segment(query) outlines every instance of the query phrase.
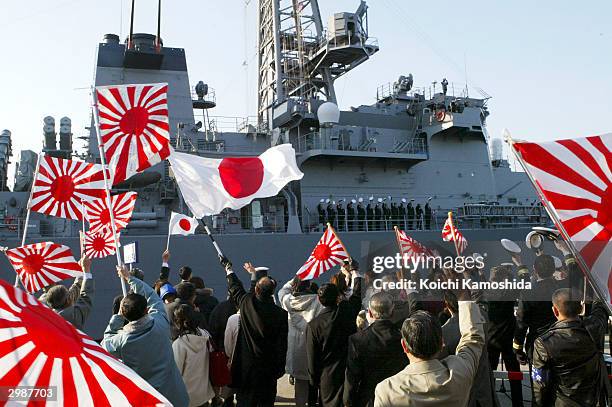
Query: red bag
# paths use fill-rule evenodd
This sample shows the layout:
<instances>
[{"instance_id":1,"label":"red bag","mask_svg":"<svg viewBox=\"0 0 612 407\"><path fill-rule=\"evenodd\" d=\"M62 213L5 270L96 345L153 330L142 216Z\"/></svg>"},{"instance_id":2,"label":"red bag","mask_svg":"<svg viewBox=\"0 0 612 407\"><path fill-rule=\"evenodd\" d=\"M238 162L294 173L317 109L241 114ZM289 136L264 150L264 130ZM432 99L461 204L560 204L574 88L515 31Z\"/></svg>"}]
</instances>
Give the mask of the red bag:
<instances>
[{"instance_id":1,"label":"red bag","mask_svg":"<svg viewBox=\"0 0 612 407\"><path fill-rule=\"evenodd\" d=\"M224 351L216 350L214 345L211 340L209 343L209 378L213 387L221 387L231 385L231 372L228 364L229 360Z\"/></svg>"}]
</instances>

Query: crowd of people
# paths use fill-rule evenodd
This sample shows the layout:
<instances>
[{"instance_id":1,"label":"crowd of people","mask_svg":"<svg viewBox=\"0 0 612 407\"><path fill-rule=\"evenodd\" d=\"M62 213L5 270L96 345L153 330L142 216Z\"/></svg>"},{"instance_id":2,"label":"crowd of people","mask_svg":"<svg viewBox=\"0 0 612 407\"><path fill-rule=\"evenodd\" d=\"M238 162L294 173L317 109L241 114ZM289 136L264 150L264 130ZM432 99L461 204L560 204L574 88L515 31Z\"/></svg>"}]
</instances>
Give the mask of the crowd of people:
<instances>
[{"instance_id":1,"label":"crowd of people","mask_svg":"<svg viewBox=\"0 0 612 407\"><path fill-rule=\"evenodd\" d=\"M345 207L345 200L341 198L338 202L328 199L321 199L317 206L317 210L319 227L324 227L328 222L339 231L375 231L392 230L395 224L403 230L428 230L435 226L435 217L431 205L431 197L427 199L423 206L419 203L415 203L415 199L400 198L399 203L389 197L376 199L370 195L367 205L362 197L348 201Z\"/></svg>"},{"instance_id":2,"label":"crowd of people","mask_svg":"<svg viewBox=\"0 0 612 407\"><path fill-rule=\"evenodd\" d=\"M457 274L453 269L432 269L406 275L404 270L381 275L361 270L357 261L351 258L326 283L294 278L279 287L268 269L247 262L242 267L250 278L250 285L245 288L229 258L219 258L227 280L227 299L219 302L187 265L179 268L175 285L169 268L170 252L163 253L160 276L153 286L146 284L142 270L117 267L118 274L129 286L129 294L115 298L112 316L100 344L155 387L175 406L274 406L279 378L286 376L295 389L295 406L337 407L342 406L499 406L493 373L502 360L503 370L520 375L521 365L528 365L532 406L606 406L610 384L603 357L604 337L608 329L608 311L603 304L585 291L583 276L565 244L557 240L556 247L564 256L564 264L555 264L554 257L538 249L532 267L525 266L518 254L511 255L514 265L502 264L488 270L473 268ZM41 299L76 327L82 328L93 305L94 281L80 278L69 288L59 285L49 288ZM377 277L388 283L425 277L433 281L470 279L480 281L530 280L532 290L469 290L460 285L454 290L375 289L372 283ZM523 406L523 380L510 379L512 406ZM84 272L89 272L91 259L80 259Z\"/></svg>"}]
</instances>

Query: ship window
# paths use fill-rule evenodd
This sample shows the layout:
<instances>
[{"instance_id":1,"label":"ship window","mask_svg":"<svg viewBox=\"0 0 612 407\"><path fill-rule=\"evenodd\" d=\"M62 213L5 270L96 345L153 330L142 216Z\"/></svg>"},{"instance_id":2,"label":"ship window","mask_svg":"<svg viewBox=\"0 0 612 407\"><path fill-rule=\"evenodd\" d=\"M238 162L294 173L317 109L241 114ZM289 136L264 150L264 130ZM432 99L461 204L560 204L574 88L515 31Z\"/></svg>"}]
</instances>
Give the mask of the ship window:
<instances>
[{"instance_id":1,"label":"ship window","mask_svg":"<svg viewBox=\"0 0 612 407\"><path fill-rule=\"evenodd\" d=\"M512 204L516 204L517 202L517 198L513 197L508 197L508 203Z\"/></svg>"}]
</instances>

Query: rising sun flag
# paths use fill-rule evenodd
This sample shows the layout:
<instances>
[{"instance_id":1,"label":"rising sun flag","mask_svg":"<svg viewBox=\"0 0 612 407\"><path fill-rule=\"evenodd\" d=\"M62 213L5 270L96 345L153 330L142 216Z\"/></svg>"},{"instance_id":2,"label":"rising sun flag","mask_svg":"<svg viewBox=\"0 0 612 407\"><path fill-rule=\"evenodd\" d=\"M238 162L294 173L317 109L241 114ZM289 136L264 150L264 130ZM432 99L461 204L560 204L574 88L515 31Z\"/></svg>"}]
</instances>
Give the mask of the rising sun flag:
<instances>
[{"instance_id":1,"label":"rising sun flag","mask_svg":"<svg viewBox=\"0 0 612 407\"><path fill-rule=\"evenodd\" d=\"M326 271L337 265L343 264L345 260L349 260L349 256L344 246L336 234L332 226L329 224L326 230L309 257L303 266L296 273L301 280L307 280L316 278Z\"/></svg>"}]
</instances>

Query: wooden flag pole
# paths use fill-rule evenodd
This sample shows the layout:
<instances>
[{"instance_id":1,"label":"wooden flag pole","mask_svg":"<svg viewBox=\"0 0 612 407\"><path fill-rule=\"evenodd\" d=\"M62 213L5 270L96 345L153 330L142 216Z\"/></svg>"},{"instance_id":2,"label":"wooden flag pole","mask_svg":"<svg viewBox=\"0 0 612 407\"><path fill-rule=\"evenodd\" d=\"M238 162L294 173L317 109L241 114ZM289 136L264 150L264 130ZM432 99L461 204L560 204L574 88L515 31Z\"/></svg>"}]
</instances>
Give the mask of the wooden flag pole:
<instances>
[{"instance_id":1,"label":"wooden flag pole","mask_svg":"<svg viewBox=\"0 0 612 407\"><path fill-rule=\"evenodd\" d=\"M328 222L327 225L328 229L329 227L330 229L340 244L343 249L347 254L347 256L350 260L350 256L348 251L342 241L337 234L335 230L332 225Z\"/></svg>"},{"instance_id":2,"label":"wooden flag pole","mask_svg":"<svg viewBox=\"0 0 612 407\"><path fill-rule=\"evenodd\" d=\"M106 201L110 219L111 227L116 253L117 266L122 267L123 265L119 246L112 202L110 191L111 185L109 185L104 147L101 139L100 128L99 110L96 90L93 85L91 88L92 93L93 109L94 123L98 144L101 163L103 169L103 173L106 195ZM127 296L127 289L125 281L120 278L123 297Z\"/></svg>"},{"instance_id":3,"label":"wooden flag pole","mask_svg":"<svg viewBox=\"0 0 612 407\"><path fill-rule=\"evenodd\" d=\"M33 193L34 187L39 171L40 166L40 162L42 158L42 153L39 153L37 157L37 161L31 188L30 193L28 200L27 207L27 211L23 229L22 236L21 246L25 245L28 229L29 222L31 211L31 204ZM15 278L14 287L19 287L20 281L18 273Z\"/></svg>"},{"instance_id":4,"label":"wooden flag pole","mask_svg":"<svg viewBox=\"0 0 612 407\"><path fill-rule=\"evenodd\" d=\"M584 275L588 280L592 288L606 306L609 313L612 313L612 305L606 298L596 281L593 280L590 273L590 269L581 255L572 242L569 233L565 230L555 209L550 202L546 199L544 194L539 185L532 176L527 167L527 165L520 154L514 148L514 141L508 132L506 136L506 142L508 143L513 154L522 167L532 183L544 207L562 236ZM586 292L586 285L583 290Z\"/></svg>"},{"instance_id":5,"label":"wooden flag pole","mask_svg":"<svg viewBox=\"0 0 612 407\"><path fill-rule=\"evenodd\" d=\"M448 211L448 218L450 222L450 226L454 244L457 256L460 257L459 247L458 246L457 237L455 231L454 222L452 216L452 211Z\"/></svg>"}]
</instances>

